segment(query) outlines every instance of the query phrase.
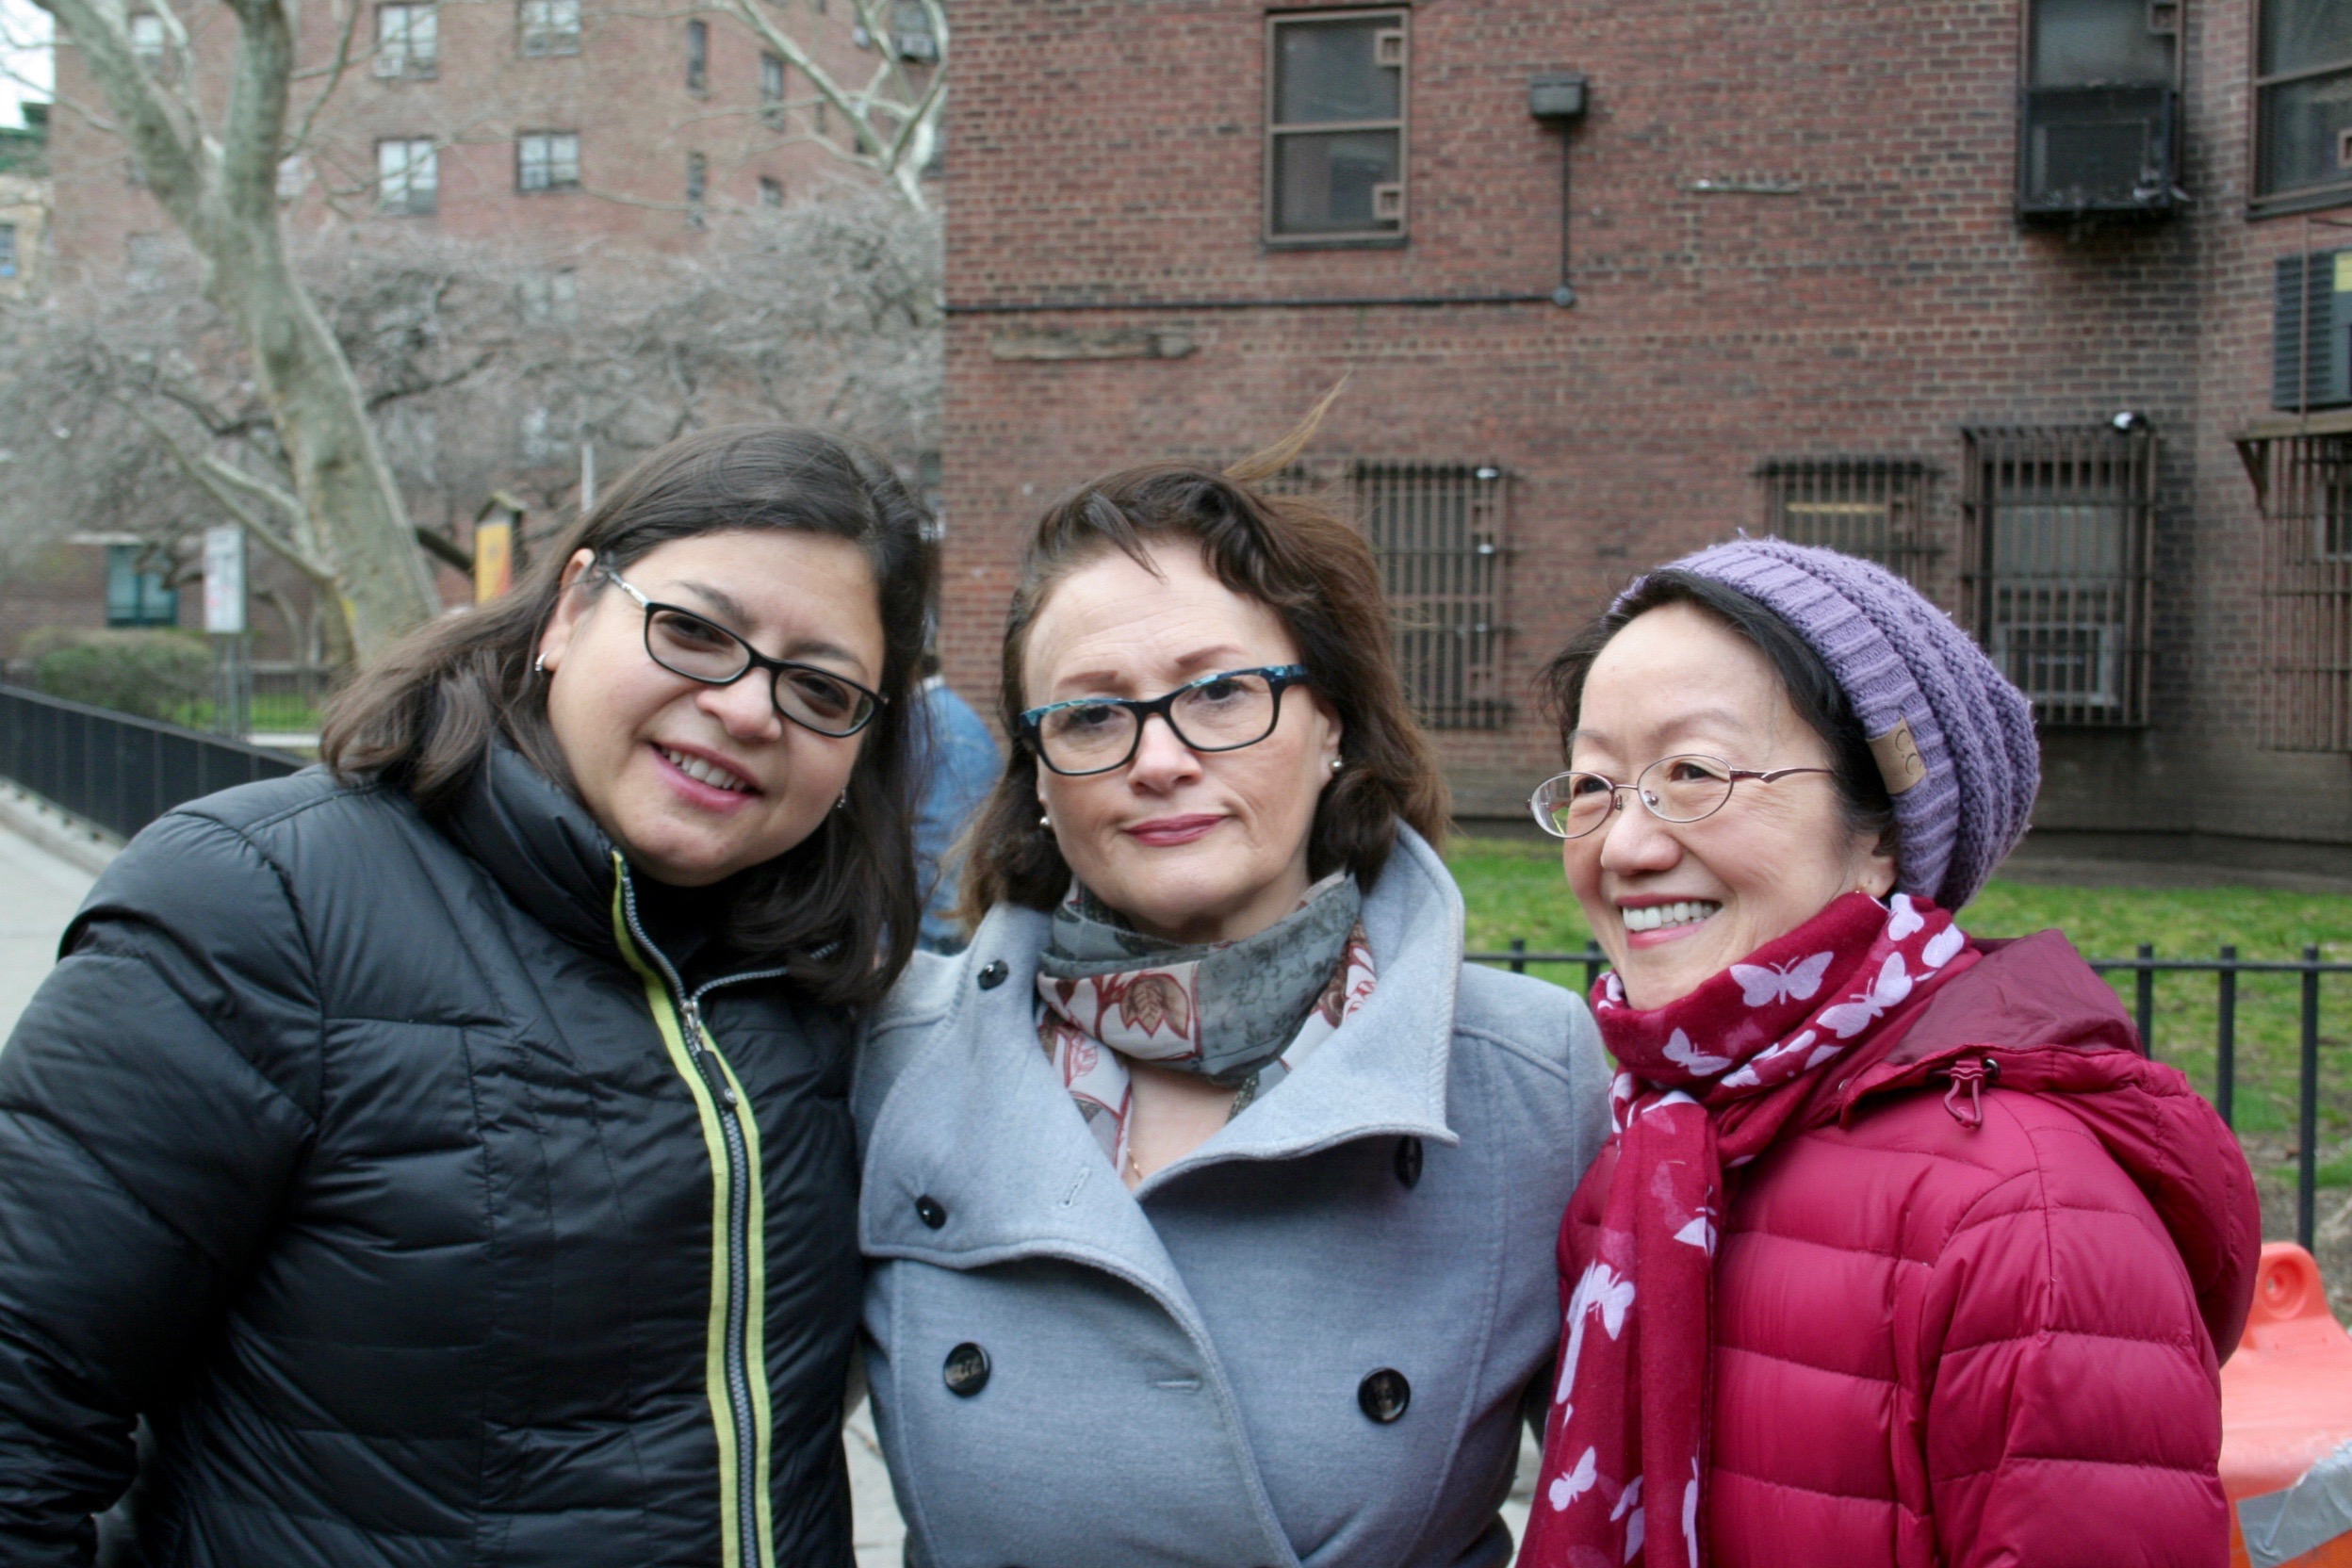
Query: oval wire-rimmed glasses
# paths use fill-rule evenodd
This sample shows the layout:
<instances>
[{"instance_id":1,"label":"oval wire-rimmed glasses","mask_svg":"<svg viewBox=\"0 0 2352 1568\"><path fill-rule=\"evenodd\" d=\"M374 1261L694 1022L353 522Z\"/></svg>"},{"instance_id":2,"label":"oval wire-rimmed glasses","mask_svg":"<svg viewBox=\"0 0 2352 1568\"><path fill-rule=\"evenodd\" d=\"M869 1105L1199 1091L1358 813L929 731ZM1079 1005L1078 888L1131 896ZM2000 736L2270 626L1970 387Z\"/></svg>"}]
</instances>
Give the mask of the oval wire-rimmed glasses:
<instances>
[{"instance_id":1,"label":"oval wire-rimmed glasses","mask_svg":"<svg viewBox=\"0 0 2352 1568\"><path fill-rule=\"evenodd\" d=\"M1089 776L1124 767L1138 751L1145 723L1154 715L1163 719L1179 741L1195 752L1208 754L1236 750L1264 741L1278 725L1282 692L1308 679L1305 665L1283 664L1221 672L1198 678L1152 699L1086 697L1042 706L1021 712L1018 722L1032 749L1048 770L1062 776Z\"/></svg>"},{"instance_id":2,"label":"oval wire-rimmed glasses","mask_svg":"<svg viewBox=\"0 0 2352 1568\"><path fill-rule=\"evenodd\" d=\"M652 600L608 564L598 572L636 601L645 612L645 645L649 657L663 669L708 686L727 686L757 669L770 674L772 702L778 713L797 726L831 739L849 738L863 729L888 699L855 681L821 667L763 656L737 633L695 612Z\"/></svg>"},{"instance_id":3,"label":"oval wire-rimmed glasses","mask_svg":"<svg viewBox=\"0 0 2352 1568\"><path fill-rule=\"evenodd\" d=\"M1631 784L1620 784L1596 772L1570 771L1547 778L1532 792L1528 804L1538 825L1554 837L1573 841L1596 831L1620 807L1620 792L1630 789L1651 815L1670 824L1686 825L1706 819L1726 806L1740 779L1770 783L1793 775L1835 772L1825 767L1794 767L1765 771L1735 768L1724 760L1702 754L1681 754L1658 760L1644 768Z\"/></svg>"}]
</instances>

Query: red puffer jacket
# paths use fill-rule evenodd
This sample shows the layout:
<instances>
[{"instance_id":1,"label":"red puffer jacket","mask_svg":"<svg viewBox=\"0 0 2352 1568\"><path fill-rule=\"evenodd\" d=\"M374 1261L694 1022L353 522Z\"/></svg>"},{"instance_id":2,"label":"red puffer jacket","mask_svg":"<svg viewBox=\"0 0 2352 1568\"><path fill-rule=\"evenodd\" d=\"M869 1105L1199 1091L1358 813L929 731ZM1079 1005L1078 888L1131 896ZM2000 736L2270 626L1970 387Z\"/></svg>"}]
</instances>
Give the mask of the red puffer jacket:
<instances>
[{"instance_id":1,"label":"red puffer jacket","mask_svg":"<svg viewBox=\"0 0 2352 1568\"><path fill-rule=\"evenodd\" d=\"M1979 961L1889 1024L1819 1090L1818 1110L1734 1181L1717 1261L1710 1432L1713 1467L1705 1531L1713 1568L2026 1565L2032 1567L2225 1564L2230 1516L2215 1473L2221 1436L2215 1347L2234 1348L2250 1300L2261 1230L2249 1169L2232 1136L2180 1072L2138 1056L2128 1015L2059 933L1978 945ZM1581 1185L1571 1223L1595 1226L1606 1172Z\"/></svg>"}]
</instances>

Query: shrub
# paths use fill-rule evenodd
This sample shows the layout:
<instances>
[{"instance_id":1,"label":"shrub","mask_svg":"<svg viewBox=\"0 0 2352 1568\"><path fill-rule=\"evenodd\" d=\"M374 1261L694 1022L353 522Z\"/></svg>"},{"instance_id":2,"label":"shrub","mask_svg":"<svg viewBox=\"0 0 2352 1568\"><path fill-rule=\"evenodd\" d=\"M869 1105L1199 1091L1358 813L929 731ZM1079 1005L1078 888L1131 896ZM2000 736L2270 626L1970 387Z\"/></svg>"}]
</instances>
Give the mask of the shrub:
<instances>
[{"instance_id":1,"label":"shrub","mask_svg":"<svg viewBox=\"0 0 2352 1568\"><path fill-rule=\"evenodd\" d=\"M35 688L58 697L168 722L188 723L208 695L212 678L212 655L202 637L173 630L103 630L57 629L29 636L24 648Z\"/></svg>"}]
</instances>

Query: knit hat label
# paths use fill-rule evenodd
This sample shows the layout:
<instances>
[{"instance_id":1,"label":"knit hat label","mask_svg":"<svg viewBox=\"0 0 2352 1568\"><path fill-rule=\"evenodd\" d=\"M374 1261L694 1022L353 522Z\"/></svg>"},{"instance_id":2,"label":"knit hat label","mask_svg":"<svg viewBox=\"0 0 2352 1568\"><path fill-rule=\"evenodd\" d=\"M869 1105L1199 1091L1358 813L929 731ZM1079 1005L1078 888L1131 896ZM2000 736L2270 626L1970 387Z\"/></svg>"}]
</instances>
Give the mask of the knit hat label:
<instances>
[{"instance_id":1,"label":"knit hat label","mask_svg":"<svg viewBox=\"0 0 2352 1568\"><path fill-rule=\"evenodd\" d=\"M1928 769L1919 753L1907 718L1902 718L1894 728L1868 742L1891 797L1899 796L1924 780L1928 775Z\"/></svg>"}]
</instances>

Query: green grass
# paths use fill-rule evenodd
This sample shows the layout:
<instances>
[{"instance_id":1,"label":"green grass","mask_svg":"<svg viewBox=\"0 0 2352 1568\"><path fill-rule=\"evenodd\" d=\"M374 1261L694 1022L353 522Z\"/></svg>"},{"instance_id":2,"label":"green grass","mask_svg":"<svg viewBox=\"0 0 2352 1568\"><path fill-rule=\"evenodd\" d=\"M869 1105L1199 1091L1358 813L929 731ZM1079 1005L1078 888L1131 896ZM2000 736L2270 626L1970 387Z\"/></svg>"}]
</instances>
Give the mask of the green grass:
<instances>
[{"instance_id":1,"label":"green grass","mask_svg":"<svg viewBox=\"0 0 2352 1568\"><path fill-rule=\"evenodd\" d=\"M2352 898L2244 888L2180 890L2053 887L1995 880L1960 916L1971 935L2002 938L2056 926L2088 957L2129 957L2147 941L2160 957L2212 957L2225 941L2235 943L2243 958L2292 958L2315 942L2329 960L2352 959ZM1454 839L1447 857L1468 905L1468 944L1473 951L1503 950L1517 936L1533 951L1581 951L1591 931L1563 880L1555 846L1522 840ZM2243 975L2238 980L2236 1125L2243 1134L2294 1135L2298 1077L2300 976ZM2330 1147L2352 1135L2352 975L2329 975L2321 982L2321 1119L2322 1184L2352 1186L2352 1147L2336 1153ZM2180 1068L2210 1095L2214 1086L2217 984L2213 975L2159 976L2154 987L2154 1053ZM1582 988L1581 966L1534 966L1530 972ZM2127 973L2108 977L2129 1007L2133 1000L2134 977Z\"/></svg>"}]
</instances>

